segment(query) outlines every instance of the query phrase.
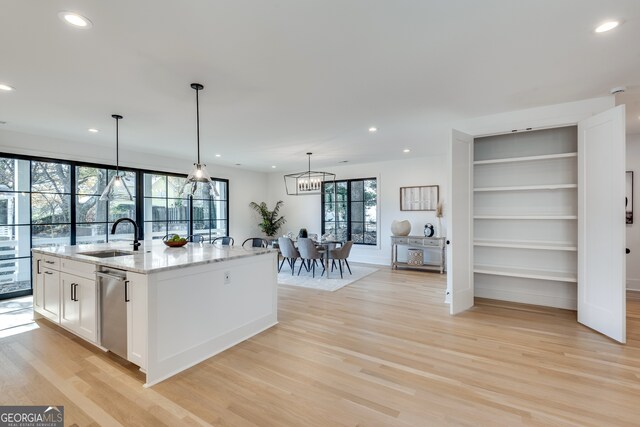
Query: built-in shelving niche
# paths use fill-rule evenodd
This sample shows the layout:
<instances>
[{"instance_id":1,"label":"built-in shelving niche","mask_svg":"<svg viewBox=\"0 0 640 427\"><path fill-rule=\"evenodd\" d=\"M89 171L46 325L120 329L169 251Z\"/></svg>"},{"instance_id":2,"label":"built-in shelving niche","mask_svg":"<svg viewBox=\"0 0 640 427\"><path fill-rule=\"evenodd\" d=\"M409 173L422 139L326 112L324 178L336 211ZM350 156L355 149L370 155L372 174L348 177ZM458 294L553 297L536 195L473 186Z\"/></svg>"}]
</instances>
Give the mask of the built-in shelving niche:
<instances>
[{"instance_id":1,"label":"built-in shelving niche","mask_svg":"<svg viewBox=\"0 0 640 427\"><path fill-rule=\"evenodd\" d=\"M577 257L577 127L560 128L479 138L474 141L474 277L476 296L574 309L576 305Z\"/></svg>"}]
</instances>

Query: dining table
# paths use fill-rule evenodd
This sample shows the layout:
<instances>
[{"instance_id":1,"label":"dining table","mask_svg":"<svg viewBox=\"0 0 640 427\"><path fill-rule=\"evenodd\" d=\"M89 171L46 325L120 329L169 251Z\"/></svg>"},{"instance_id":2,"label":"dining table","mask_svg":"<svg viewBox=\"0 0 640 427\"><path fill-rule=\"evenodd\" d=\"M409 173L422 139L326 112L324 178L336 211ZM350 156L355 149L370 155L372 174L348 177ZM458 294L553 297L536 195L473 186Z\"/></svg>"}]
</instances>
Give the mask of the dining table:
<instances>
[{"instance_id":1,"label":"dining table","mask_svg":"<svg viewBox=\"0 0 640 427\"><path fill-rule=\"evenodd\" d=\"M330 277L330 273L329 262L330 251L335 248L344 244L344 241L338 240L321 240L319 241L313 240L316 248L322 248L318 250L323 253L323 262L325 266L325 270L327 275L327 279L331 278ZM295 239L292 238L292 241L297 249L297 238Z\"/></svg>"}]
</instances>

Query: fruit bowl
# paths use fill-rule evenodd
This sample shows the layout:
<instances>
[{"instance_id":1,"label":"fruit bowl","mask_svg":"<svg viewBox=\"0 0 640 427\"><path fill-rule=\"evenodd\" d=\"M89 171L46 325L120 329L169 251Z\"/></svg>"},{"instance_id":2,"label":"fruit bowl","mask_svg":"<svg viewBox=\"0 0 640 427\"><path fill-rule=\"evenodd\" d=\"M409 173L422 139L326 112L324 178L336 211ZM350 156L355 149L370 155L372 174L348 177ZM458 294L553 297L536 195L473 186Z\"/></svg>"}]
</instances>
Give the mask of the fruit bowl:
<instances>
[{"instance_id":1,"label":"fruit bowl","mask_svg":"<svg viewBox=\"0 0 640 427\"><path fill-rule=\"evenodd\" d=\"M188 239L184 238L180 238L178 235L172 234L174 235L167 235L163 238L163 242L166 246L171 247L180 247L184 246L188 243Z\"/></svg>"}]
</instances>

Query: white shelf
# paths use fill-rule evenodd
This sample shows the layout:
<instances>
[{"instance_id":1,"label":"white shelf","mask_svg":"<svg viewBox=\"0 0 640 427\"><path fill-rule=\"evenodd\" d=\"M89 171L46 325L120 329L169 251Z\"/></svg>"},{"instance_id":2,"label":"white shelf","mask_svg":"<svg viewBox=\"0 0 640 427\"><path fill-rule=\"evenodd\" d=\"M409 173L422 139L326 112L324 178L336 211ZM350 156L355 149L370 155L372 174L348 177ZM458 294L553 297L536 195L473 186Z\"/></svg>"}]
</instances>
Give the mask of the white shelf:
<instances>
[{"instance_id":1,"label":"white shelf","mask_svg":"<svg viewBox=\"0 0 640 427\"><path fill-rule=\"evenodd\" d=\"M561 251L577 251L577 245L570 242L555 242L533 241L511 241L489 240L474 240L474 246L481 247L511 248L518 249L550 250Z\"/></svg>"},{"instance_id":2,"label":"white shelf","mask_svg":"<svg viewBox=\"0 0 640 427\"><path fill-rule=\"evenodd\" d=\"M493 219L516 220L576 220L578 216L574 215L474 215L474 219L488 220Z\"/></svg>"},{"instance_id":3,"label":"white shelf","mask_svg":"<svg viewBox=\"0 0 640 427\"><path fill-rule=\"evenodd\" d=\"M577 274L566 272L550 271L509 267L505 267L489 265L474 265L474 273L513 277L526 278L533 279L566 282L577 282Z\"/></svg>"},{"instance_id":4,"label":"white shelf","mask_svg":"<svg viewBox=\"0 0 640 427\"><path fill-rule=\"evenodd\" d=\"M524 162L545 160L558 159L566 158L577 157L577 152L568 153L554 154L533 156L519 157L497 159L493 159L485 160L474 161L474 165L479 165L496 164L505 163Z\"/></svg>"},{"instance_id":5,"label":"white shelf","mask_svg":"<svg viewBox=\"0 0 640 427\"><path fill-rule=\"evenodd\" d=\"M477 192L487 192L510 191L521 191L544 190L552 190L569 189L573 189L577 188L577 184L548 184L546 185L540 185L518 186L495 187L491 187L475 188L474 191Z\"/></svg>"}]
</instances>

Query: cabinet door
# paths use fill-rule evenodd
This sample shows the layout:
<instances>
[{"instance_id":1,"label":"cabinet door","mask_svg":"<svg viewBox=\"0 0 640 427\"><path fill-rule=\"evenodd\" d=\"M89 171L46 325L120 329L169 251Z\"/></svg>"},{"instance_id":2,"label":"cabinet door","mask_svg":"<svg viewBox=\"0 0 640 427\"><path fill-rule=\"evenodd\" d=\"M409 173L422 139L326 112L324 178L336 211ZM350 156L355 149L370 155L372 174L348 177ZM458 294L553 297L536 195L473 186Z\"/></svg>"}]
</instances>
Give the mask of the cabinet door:
<instances>
[{"instance_id":1,"label":"cabinet door","mask_svg":"<svg viewBox=\"0 0 640 427\"><path fill-rule=\"evenodd\" d=\"M60 285L62 292L62 302L60 319L60 323L65 327L75 332L77 328L79 316L79 309L78 304L75 300L75 296L76 292L75 289L77 285L76 277L65 273L61 273L60 278Z\"/></svg>"},{"instance_id":2,"label":"cabinet door","mask_svg":"<svg viewBox=\"0 0 640 427\"><path fill-rule=\"evenodd\" d=\"M34 255L33 260L33 299L34 309L38 312L42 314L43 308L43 286L44 274L42 268L42 257L39 255Z\"/></svg>"},{"instance_id":3,"label":"cabinet door","mask_svg":"<svg viewBox=\"0 0 640 427\"><path fill-rule=\"evenodd\" d=\"M98 325L97 312L97 287L95 281L86 278L76 277L76 303L78 307L77 333L84 338L93 342L97 342L97 331Z\"/></svg>"},{"instance_id":4,"label":"cabinet door","mask_svg":"<svg viewBox=\"0 0 640 427\"><path fill-rule=\"evenodd\" d=\"M450 304L450 314L456 314L466 310L474 305L473 245L473 137L453 129L449 155L450 165L450 187L447 210L450 214L447 233L448 252L447 257L447 299Z\"/></svg>"},{"instance_id":5,"label":"cabinet door","mask_svg":"<svg viewBox=\"0 0 640 427\"><path fill-rule=\"evenodd\" d=\"M147 276L131 272L127 272L127 294L129 298L127 305L127 346L128 360L146 370L147 358Z\"/></svg>"},{"instance_id":6,"label":"cabinet door","mask_svg":"<svg viewBox=\"0 0 640 427\"><path fill-rule=\"evenodd\" d=\"M53 321L60 324L60 285L59 281L60 277L60 273L54 270L43 268L42 293L42 310L41 314Z\"/></svg>"},{"instance_id":7,"label":"cabinet door","mask_svg":"<svg viewBox=\"0 0 640 427\"><path fill-rule=\"evenodd\" d=\"M626 318L625 207L625 109L623 105L581 121L578 126L578 294L578 321L589 327L623 343L626 341Z\"/></svg>"}]
</instances>

